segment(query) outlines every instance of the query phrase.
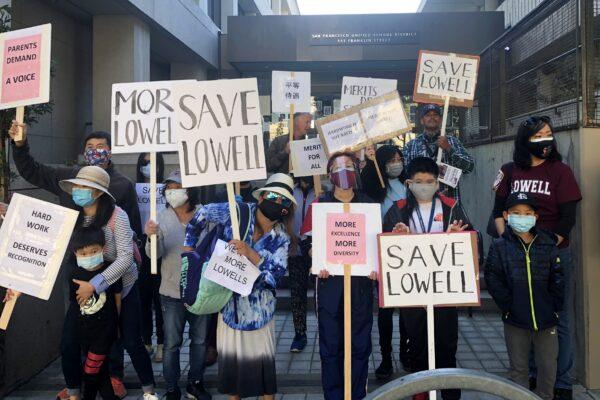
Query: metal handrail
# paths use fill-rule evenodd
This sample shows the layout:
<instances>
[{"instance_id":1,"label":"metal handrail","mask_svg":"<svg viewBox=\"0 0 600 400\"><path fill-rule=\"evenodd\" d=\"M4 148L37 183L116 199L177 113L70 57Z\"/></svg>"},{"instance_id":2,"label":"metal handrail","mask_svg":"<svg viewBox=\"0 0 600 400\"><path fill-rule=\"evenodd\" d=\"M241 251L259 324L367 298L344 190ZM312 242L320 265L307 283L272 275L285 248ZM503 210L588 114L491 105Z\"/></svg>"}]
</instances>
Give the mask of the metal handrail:
<instances>
[{"instance_id":1,"label":"metal handrail","mask_svg":"<svg viewBox=\"0 0 600 400\"><path fill-rule=\"evenodd\" d=\"M537 395L523 387L505 378L485 372L473 370L456 368L452 369L438 369L419 372L402 377L386 384L368 395L364 400L399 400L420 393L434 390L455 389L470 390L494 395L508 400L542 400Z\"/></svg>"}]
</instances>

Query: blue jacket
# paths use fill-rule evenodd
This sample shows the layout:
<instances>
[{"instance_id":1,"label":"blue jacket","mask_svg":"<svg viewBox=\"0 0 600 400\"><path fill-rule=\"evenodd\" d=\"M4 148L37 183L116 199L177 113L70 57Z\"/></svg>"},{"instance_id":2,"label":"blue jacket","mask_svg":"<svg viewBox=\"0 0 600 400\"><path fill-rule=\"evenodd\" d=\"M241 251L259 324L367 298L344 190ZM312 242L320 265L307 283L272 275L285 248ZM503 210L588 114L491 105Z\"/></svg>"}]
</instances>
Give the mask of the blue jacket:
<instances>
[{"instance_id":1,"label":"blue jacket","mask_svg":"<svg viewBox=\"0 0 600 400\"><path fill-rule=\"evenodd\" d=\"M533 230L534 239L530 244L526 244L507 227L505 233L499 239L494 239L489 251L485 269L485 279L488 290L503 313L503 318L505 322L523 329L534 330L544 330L557 325L558 319L558 312L562 310L564 294L563 272L555 240L547 233L541 230Z\"/></svg>"}]
</instances>

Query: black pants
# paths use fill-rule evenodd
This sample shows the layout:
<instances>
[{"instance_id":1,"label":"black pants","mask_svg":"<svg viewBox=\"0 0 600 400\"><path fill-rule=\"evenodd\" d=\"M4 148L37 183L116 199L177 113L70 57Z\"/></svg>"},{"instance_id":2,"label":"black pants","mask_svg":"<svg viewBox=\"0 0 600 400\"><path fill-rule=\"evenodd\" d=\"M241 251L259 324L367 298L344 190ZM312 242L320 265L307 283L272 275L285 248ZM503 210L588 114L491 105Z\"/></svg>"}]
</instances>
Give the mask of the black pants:
<instances>
[{"instance_id":1,"label":"black pants","mask_svg":"<svg viewBox=\"0 0 600 400\"><path fill-rule=\"evenodd\" d=\"M456 307L441 307L434 310L435 347L436 368L456 368L456 356L458 340L458 316ZM411 367L414 372L422 371L428 369L428 351L427 318L426 310L423 308L403 308L401 311L401 316L404 322L409 342L409 354L411 362ZM442 398L445 400L456 400L461 398L461 391L456 389L448 390L442 390Z\"/></svg>"},{"instance_id":2,"label":"black pants","mask_svg":"<svg viewBox=\"0 0 600 400\"><path fill-rule=\"evenodd\" d=\"M215 313L208 316L208 321L206 333L205 343L207 348L211 347L216 349L217 345L217 335L218 317L219 313Z\"/></svg>"},{"instance_id":3,"label":"black pants","mask_svg":"<svg viewBox=\"0 0 600 400\"><path fill-rule=\"evenodd\" d=\"M83 377L84 387L82 400L95 400L97 395L100 394L101 398L105 400L116 400L120 398L114 394L114 393L110 377L108 361L106 354L102 355L103 359L99 361L100 356L95 354L88 353L85 361ZM94 364L101 363L101 366L95 370Z\"/></svg>"},{"instance_id":4,"label":"black pants","mask_svg":"<svg viewBox=\"0 0 600 400\"><path fill-rule=\"evenodd\" d=\"M382 358L391 360L392 356L393 317L395 308L379 308L378 313L379 344L381 350ZM400 343L400 360L405 367L409 367L409 356L407 332L403 322L401 312L399 312L399 321Z\"/></svg>"},{"instance_id":5,"label":"black pants","mask_svg":"<svg viewBox=\"0 0 600 400\"><path fill-rule=\"evenodd\" d=\"M163 321L159 290L161 281L160 268L161 260L158 260L158 274L154 275L151 274L151 265L150 260L146 255L142 253L142 264L139 275L138 282L140 292L142 329L142 337L145 345L152 345L152 339L153 330L155 322L157 340L157 344L163 344L164 340ZM155 317L153 319L153 311Z\"/></svg>"},{"instance_id":6,"label":"black pants","mask_svg":"<svg viewBox=\"0 0 600 400\"><path fill-rule=\"evenodd\" d=\"M311 263L309 258L302 256L293 256L288 258L288 265L291 299L291 304L295 334L306 334L307 328L307 297L309 273Z\"/></svg>"}]
</instances>

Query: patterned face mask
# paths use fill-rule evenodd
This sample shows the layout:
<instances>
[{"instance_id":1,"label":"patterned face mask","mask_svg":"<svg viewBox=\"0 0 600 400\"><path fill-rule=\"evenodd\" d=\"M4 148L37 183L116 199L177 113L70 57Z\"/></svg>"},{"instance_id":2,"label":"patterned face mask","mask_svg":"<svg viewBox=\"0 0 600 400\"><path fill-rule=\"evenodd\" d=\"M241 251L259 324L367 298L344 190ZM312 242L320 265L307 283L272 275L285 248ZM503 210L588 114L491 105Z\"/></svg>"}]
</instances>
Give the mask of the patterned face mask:
<instances>
[{"instance_id":1,"label":"patterned face mask","mask_svg":"<svg viewBox=\"0 0 600 400\"><path fill-rule=\"evenodd\" d=\"M110 160L111 155L110 150L104 149L89 149L84 152L84 157L89 166L97 166L107 164Z\"/></svg>"}]
</instances>

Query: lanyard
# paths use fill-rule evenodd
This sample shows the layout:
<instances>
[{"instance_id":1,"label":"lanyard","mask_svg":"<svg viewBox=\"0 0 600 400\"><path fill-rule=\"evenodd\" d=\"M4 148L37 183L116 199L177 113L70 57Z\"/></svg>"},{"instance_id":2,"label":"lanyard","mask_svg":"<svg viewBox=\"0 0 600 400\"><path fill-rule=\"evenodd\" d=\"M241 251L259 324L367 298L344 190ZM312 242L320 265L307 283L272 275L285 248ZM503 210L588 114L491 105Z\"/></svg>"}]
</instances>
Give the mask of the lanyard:
<instances>
[{"instance_id":1,"label":"lanyard","mask_svg":"<svg viewBox=\"0 0 600 400\"><path fill-rule=\"evenodd\" d=\"M427 231L425 228L424 219L423 221L422 215L420 211L420 206L417 205L416 211L422 231L421 233L430 233L431 231L432 226L434 218L436 206L436 200L438 200L434 197L432 202L430 216Z\"/></svg>"}]
</instances>

